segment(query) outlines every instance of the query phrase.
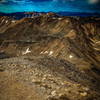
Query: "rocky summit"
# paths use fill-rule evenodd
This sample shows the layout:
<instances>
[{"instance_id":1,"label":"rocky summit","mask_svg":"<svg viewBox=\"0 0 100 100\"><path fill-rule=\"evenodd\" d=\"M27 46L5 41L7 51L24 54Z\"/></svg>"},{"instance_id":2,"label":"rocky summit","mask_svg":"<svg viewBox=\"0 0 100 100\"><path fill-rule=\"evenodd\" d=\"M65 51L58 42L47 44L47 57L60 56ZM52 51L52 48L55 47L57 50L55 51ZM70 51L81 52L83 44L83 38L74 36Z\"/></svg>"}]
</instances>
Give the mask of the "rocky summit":
<instances>
[{"instance_id":1,"label":"rocky summit","mask_svg":"<svg viewBox=\"0 0 100 100\"><path fill-rule=\"evenodd\" d=\"M15 17L7 16L0 16L0 100L100 100L100 18L98 17L67 17L59 16L53 13L45 13L41 14L25 13L29 16L18 19L13 18Z\"/></svg>"}]
</instances>

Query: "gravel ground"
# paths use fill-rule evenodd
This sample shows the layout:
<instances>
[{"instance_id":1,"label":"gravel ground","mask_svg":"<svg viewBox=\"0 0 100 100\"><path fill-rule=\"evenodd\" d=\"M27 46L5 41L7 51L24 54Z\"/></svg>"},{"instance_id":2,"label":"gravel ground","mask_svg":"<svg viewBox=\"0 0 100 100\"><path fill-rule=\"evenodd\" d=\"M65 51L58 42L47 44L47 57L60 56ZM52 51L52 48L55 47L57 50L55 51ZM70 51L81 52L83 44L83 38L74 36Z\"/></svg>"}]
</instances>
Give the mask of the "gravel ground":
<instances>
[{"instance_id":1,"label":"gravel ground","mask_svg":"<svg viewBox=\"0 0 100 100\"><path fill-rule=\"evenodd\" d=\"M98 83L99 82L95 82L95 84L92 82L93 80L96 81L96 80L86 74L75 67L76 66L64 60L52 57L47 56L43 56L39 55L41 56L25 56L10 58L0 60L0 100L100 100L100 97L99 90L95 88Z\"/></svg>"}]
</instances>

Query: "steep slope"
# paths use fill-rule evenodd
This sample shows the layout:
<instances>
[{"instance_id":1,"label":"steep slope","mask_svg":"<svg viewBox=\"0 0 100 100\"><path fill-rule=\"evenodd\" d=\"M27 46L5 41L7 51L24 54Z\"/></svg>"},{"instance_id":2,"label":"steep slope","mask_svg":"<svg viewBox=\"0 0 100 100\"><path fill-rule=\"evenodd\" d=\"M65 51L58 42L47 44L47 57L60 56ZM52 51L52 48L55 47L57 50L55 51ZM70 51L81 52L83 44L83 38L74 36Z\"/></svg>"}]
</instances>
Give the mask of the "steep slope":
<instances>
[{"instance_id":1,"label":"steep slope","mask_svg":"<svg viewBox=\"0 0 100 100\"><path fill-rule=\"evenodd\" d=\"M63 59L67 59L67 55L68 51L73 53L77 56L79 57L82 56L86 59L95 63L99 62L98 61L99 46L100 35L99 33L100 31L99 26L99 18L81 18L77 19L73 18L68 18L61 17L63 18L49 17L45 15L41 16L33 18L25 18L17 21L17 22L13 24L11 23L7 29L5 25L4 27L5 27L3 34L1 31L0 37L1 43L5 43L4 42L8 43L8 47L7 45L6 48L7 51L7 46L9 49L9 42L12 42L13 45L14 41L17 46L17 43L19 47L22 47L23 43L26 42L30 45L27 46L31 48L33 52L32 53L38 54L42 53L46 51L51 51L56 52L52 55L59 57L58 56L65 58ZM69 49L65 51L67 52L63 54L62 54L65 50L62 49ZM18 48L15 48L15 45L14 47L17 51ZM18 55L22 55L20 54L19 54L16 52ZM7 22L10 23L10 22L11 21ZM64 55L65 57L62 56ZM13 46L11 47L13 48ZM20 51L19 49L18 51ZM92 52L92 56L91 54ZM20 45L22 46L19 46ZM25 46L24 47L25 49Z\"/></svg>"},{"instance_id":2,"label":"steep slope","mask_svg":"<svg viewBox=\"0 0 100 100\"><path fill-rule=\"evenodd\" d=\"M20 76L29 82L31 77L30 72L30 71L35 70L34 68L37 68L38 74L41 73L42 75L38 76L31 75L36 78L35 82L38 78L40 78L39 82L41 82L39 84L43 85L42 82L43 74L49 76L48 75L48 74L53 75L51 80L55 81L56 84L59 84L60 81L64 85L60 85L64 88L58 90L51 86L49 85L53 85L56 87L58 87L62 88L58 85L54 85L51 81L47 78L44 82L44 83L47 87L52 87L52 89L48 91L59 91L58 92L58 94L53 96L56 100L56 96L59 96L58 100L63 100L67 100L67 97L72 100L99 100L100 98L100 93L99 95L100 90L99 86L100 80L100 30L100 18L96 18L92 17L88 18L70 17L62 17L54 15L54 13L49 13L47 14L43 14L35 17L29 18L25 18L18 20L14 21L16 20L6 17L0 17L0 48L1 54L4 54L3 58L10 57L9 59L6 59L7 67L3 67L5 66L5 59L0 62L2 66L0 71L5 70L9 72L15 71L14 76L18 79L16 80L20 80ZM65 92L66 91L64 90L69 88L65 86L65 81L68 82L67 86L70 85L71 87L69 89L72 93L72 95L70 95L69 91ZM61 93L68 96L63 99L62 98L64 97L57 95ZM17 71L16 69L20 70L18 66L20 66L21 69L21 74L19 70L18 72L19 76L16 75ZM85 91L85 90L81 88L85 86L89 88L90 89ZM25 71L26 72L30 74L26 77L25 76L24 69ZM13 64L15 64L15 68L14 70L13 68ZM32 68L27 68L27 66L31 66ZM80 88L79 88L77 84L80 84ZM49 93L45 93L43 94L49 95ZM25 69L22 68L26 65ZM82 90L82 93L78 92ZM27 77L30 77L28 80ZM54 100L52 97L51 100ZM15 57L15 58L11 58L11 57ZM59 78L61 79L59 82ZM23 79L20 81L24 81ZM51 95L53 94L55 93L51 93ZM10 66L7 65L10 64ZM7 23L5 22L8 21ZM81 94L80 96L78 95ZM36 99L39 100L41 99Z\"/></svg>"}]
</instances>

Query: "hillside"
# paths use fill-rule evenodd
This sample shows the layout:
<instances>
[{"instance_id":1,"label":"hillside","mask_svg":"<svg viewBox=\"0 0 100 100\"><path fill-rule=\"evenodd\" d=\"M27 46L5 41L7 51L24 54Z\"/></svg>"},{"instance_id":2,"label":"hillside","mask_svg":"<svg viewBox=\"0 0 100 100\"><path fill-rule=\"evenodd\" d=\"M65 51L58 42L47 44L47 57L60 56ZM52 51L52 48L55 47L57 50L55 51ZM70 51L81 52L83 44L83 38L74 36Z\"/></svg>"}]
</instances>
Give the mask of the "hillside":
<instances>
[{"instance_id":1,"label":"hillside","mask_svg":"<svg viewBox=\"0 0 100 100\"><path fill-rule=\"evenodd\" d=\"M49 13L45 14L40 14L37 16L33 16L27 17L17 20L11 17L7 16L1 16L0 19L0 59L0 80L1 88L2 92L0 92L0 100L100 100L100 89L99 85L100 81L100 18L94 17L89 17L85 18L79 17L62 17L57 15L53 13ZM44 95L44 97L41 96Z\"/></svg>"}]
</instances>

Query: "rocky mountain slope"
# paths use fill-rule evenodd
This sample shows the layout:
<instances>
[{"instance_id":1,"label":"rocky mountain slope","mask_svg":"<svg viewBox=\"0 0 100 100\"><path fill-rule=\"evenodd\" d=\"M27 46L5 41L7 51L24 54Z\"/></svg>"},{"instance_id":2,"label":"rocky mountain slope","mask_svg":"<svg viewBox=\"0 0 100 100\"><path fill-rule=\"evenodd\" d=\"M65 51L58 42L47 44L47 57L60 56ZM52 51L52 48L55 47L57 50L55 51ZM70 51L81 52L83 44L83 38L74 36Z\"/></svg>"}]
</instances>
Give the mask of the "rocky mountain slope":
<instances>
[{"instance_id":1,"label":"rocky mountain slope","mask_svg":"<svg viewBox=\"0 0 100 100\"><path fill-rule=\"evenodd\" d=\"M41 14L38 16L32 16L28 18L23 18L19 20L16 20L8 16L1 16L0 19L0 59L1 57L0 64L0 83L1 85L0 100L100 100L100 89L99 85L100 81L100 18L90 17L86 18L76 17L61 17L53 13L48 13L46 14Z\"/></svg>"}]
</instances>

